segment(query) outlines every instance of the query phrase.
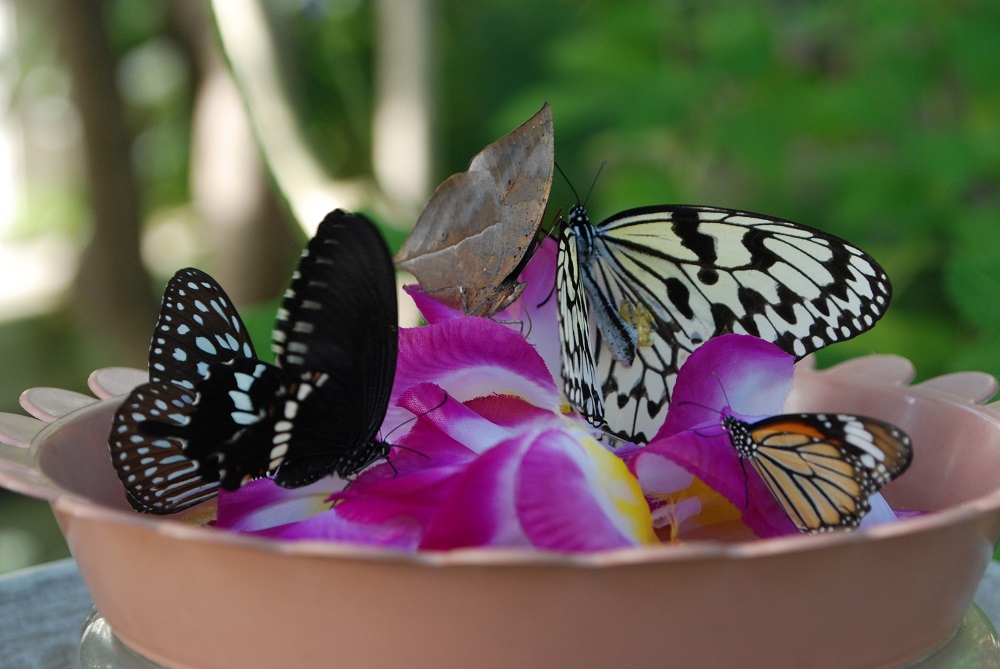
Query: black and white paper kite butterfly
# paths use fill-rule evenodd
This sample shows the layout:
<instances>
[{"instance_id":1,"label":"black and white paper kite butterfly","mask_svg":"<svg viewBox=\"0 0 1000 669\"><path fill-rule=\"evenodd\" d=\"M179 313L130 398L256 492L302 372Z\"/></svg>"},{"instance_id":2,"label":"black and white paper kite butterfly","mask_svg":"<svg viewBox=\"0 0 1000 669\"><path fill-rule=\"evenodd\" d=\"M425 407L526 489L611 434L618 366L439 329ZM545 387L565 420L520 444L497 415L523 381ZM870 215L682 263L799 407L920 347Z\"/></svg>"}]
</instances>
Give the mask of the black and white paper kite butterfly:
<instances>
[{"instance_id":1,"label":"black and white paper kite butterfly","mask_svg":"<svg viewBox=\"0 0 1000 669\"><path fill-rule=\"evenodd\" d=\"M798 359L833 342L849 339L871 328L887 309L892 291L887 275L873 258L837 237L789 221L753 213L702 206L656 206L627 210L592 226L585 207L576 204L558 241L557 286L564 394L572 407L591 422L626 440L645 444L663 424L678 368L695 348L713 336L732 332L754 335L770 341Z\"/></svg>"},{"instance_id":2,"label":"black and white paper kite butterfly","mask_svg":"<svg viewBox=\"0 0 1000 669\"><path fill-rule=\"evenodd\" d=\"M273 337L276 366L258 360L239 316L220 286L207 275L193 268L179 271L168 284L150 350L150 382L134 389L115 414L110 439L112 460L134 509L159 514L175 513L214 496L220 487L233 491L247 481L268 474L283 487L300 487L333 473L346 478L388 454L390 447L375 438L387 408L397 360L398 336L395 277L390 255L376 227L366 217L337 210L328 215L303 253L281 307Z\"/></svg>"}]
</instances>

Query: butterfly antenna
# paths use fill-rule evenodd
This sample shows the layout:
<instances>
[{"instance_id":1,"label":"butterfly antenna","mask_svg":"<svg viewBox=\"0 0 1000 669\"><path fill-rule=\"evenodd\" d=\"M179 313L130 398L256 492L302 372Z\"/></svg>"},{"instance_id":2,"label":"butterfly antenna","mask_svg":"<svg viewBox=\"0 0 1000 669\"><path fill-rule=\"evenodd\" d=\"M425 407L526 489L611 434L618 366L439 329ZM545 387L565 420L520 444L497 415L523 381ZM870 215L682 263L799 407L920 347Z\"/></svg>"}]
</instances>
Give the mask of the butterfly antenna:
<instances>
[{"instance_id":1,"label":"butterfly antenna","mask_svg":"<svg viewBox=\"0 0 1000 669\"><path fill-rule=\"evenodd\" d=\"M429 460L431 457L425 453L407 446L402 445L398 444L394 444L393 448L409 452L422 457ZM386 458L387 462L390 459ZM395 470L395 467L392 468Z\"/></svg>"},{"instance_id":2,"label":"butterfly antenna","mask_svg":"<svg viewBox=\"0 0 1000 669\"><path fill-rule=\"evenodd\" d=\"M729 398L724 385L721 380L717 372L713 371L712 374L717 380L726 402L726 407L732 408L732 404Z\"/></svg>"},{"instance_id":3,"label":"butterfly antenna","mask_svg":"<svg viewBox=\"0 0 1000 669\"><path fill-rule=\"evenodd\" d=\"M604 168L607 163L606 159L601 164L596 173L589 190L588 189L587 197L582 204L585 208L589 199ZM578 200L579 203L579 197Z\"/></svg>"},{"instance_id":4,"label":"butterfly antenna","mask_svg":"<svg viewBox=\"0 0 1000 669\"><path fill-rule=\"evenodd\" d=\"M408 423L412 422L442 407L448 400L448 394L444 391L442 400L437 405L422 413L406 420L397 425L387 436L387 437L400 428ZM392 444L393 448L409 452L424 458L430 460L431 456L416 449L399 444ZM390 457L386 456L385 460L394 471L394 477L398 474L398 470L392 462Z\"/></svg>"},{"instance_id":5,"label":"butterfly antenna","mask_svg":"<svg viewBox=\"0 0 1000 669\"><path fill-rule=\"evenodd\" d=\"M541 308L551 299L555 292L556 288L554 284L552 288L543 301L536 305L536 308Z\"/></svg>"},{"instance_id":6,"label":"butterfly antenna","mask_svg":"<svg viewBox=\"0 0 1000 669\"><path fill-rule=\"evenodd\" d=\"M412 417L408 418L392 428L384 437L380 437L379 440L386 444L390 444L394 447L399 447L390 443L389 439L391 435L404 426L418 419L417 415Z\"/></svg>"},{"instance_id":7,"label":"butterfly antenna","mask_svg":"<svg viewBox=\"0 0 1000 669\"><path fill-rule=\"evenodd\" d=\"M723 412L713 407L693 401L687 400L676 402L675 406L679 406L690 405L698 407L717 414L722 414Z\"/></svg>"},{"instance_id":8,"label":"butterfly antenna","mask_svg":"<svg viewBox=\"0 0 1000 669\"><path fill-rule=\"evenodd\" d=\"M399 473L398 469L396 467L392 461L392 459L387 455L384 459L393 472L393 478L397 478Z\"/></svg>"},{"instance_id":9,"label":"butterfly antenna","mask_svg":"<svg viewBox=\"0 0 1000 669\"><path fill-rule=\"evenodd\" d=\"M522 336L526 339L530 336L533 326L533 321L531 317L530 311L525 308L523 312L527 320L527 333L523 332L524 321L521 321L522 331ZM524 301L518 298L519 302L524 306Z\"/></svg>"},{"instance_id":10,"label":"butterfly antenna","mask_svg":"<svg viewBox=\"0 0 1000 669\"><path fill-rule=\"evenodd\" d=\"M580 204L580 197L572 183L568 177L559 165L558 162L554 162L554 166L566 182L569 187L573 193L577 204Z\"/></svg>"},{"instance_id":11,"label":"butterfly antenna","mask_svg":"<svg viewBox=\"0 0 1000 669\"><path fill-rule=\"evenodd\" d=\"M388 438L399 429L408 424L442 407L447 401L449 396L447 392L443 390L443 398L437 405L418 415L415 415L403 421L397 425L381 440L385 443L389 443ZM430 457L411 448L391 443L392 447L420 454L425 457Z\"/></svg>"},{"instance_id":12,"label":"butterfly antenna","mask_svg":"<svg viewBox=\"0 0 1000 669\"><path fill-rule=\"evenodd\" d=\"M685 400L676 403L677 406L686 405L690 405L695 406L719 415L720 417L724 417L724 412L716 408L692 401ZM707 435L696 431L695 433L703 437L714 437L719 435Z\"/></svg>"},{"instance_id":13,"label":"butterfly antenna","mask_svg":"<svg viewBox=\"0 0 1000 669\"><path fill-rule=\"evenodd\" d=\"M745 459L741 457L740 459L741 467L744 476L745 492L745 496L744 511L749 507L749 487L748 476L745 467Z\"/></svg>"},{"instance_id":14,"label":"butterfly antenna","mask_svg":"<svg viewBox=\"0 0 1000 669\"><path fill-rule=\"evenodd\" d=\"M536 243L539 245L543 242L546 237L554 236L556 229L564 227L565 221L562 215L562 208L560 207L553 218L551 223L547 229L544 228L544 225L539 228L539 232Z\"/></svg>"}]
</instances>

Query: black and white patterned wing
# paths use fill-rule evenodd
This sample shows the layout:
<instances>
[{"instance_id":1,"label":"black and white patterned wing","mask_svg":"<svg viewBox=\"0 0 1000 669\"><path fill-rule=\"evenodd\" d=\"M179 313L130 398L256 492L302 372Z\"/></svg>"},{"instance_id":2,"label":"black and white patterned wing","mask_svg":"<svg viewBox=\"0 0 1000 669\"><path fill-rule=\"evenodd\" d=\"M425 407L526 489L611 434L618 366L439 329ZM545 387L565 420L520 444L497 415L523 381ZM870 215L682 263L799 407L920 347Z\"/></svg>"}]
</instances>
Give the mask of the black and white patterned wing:
<instances>
[{"instance_id":1,"label":"black and white patterned wing","mask_svg":"<svg viewBox=\"0 0 1000 669\"><path fill-rule=\"evenodd\" d=\"M891 295L890 281L876 261L859 249L831 235L789 221L746 212L707 207L678 205L640 208L619 213L594 227L589 253L580 257L582 279L592 301L609 305L595 314L603 345L596 348L596 364L607 408L605 418L613 434L642 443L648 440L662 424L678 367L690 352L710 337L731 332L750 334L771 341L798 359L826 345L851 338L871 328L888 307Z\"/></svg>"},{"instance_id":2,"label":"black and white patterned wing","mask_svg":"<svg viewBox=\"0 0 1000 669\"><path fill-rule=\"evenodd\" d=\"M256 358L250 338L240 317L228 296L215 280L207 274L195 268L187 268L177 271L165 288L159 317L156 324L150 347L149 370L151 381L168 381L189 389L200 379L204 377L210 364L241 358Z\"/></svg>"},{"instance_id":3,"label":"black and white patterned wing","mask_svg":"<svg viewBox=\"0 0 1000 669\"><path fill-rule=\"evenodd\" d=\"M186 450L187 444L178 431L192 419L198 395L193 390L208 374L211 367L239 360L253 360L255 354L245 327L227 295L214 279L197 269L187 268L177 272L167 284L150 347L149 364L150 382L139 386L130 393L114 415L109 441L112 461L130 504L139 511L158 514L174 513L214 497L219 486L216 480L206 479L201 466ZM142 426L158 423L166 427L152 432Z\"/></svg>"},{"instance_id":4,"label":"black and white patterned wing","mask_svg":"<svg viewBox=\"0 0 1000 669\"><path fill-rule=\"evenodd\" d=\"M604 425L604 403L602 394L599 390L591 342L591 327L586 293L581 281L578 254L579 237L577 228L568 227L560 237L557 256L556 290L562 363L561 367L564 397L573 409L592 424L599 427Z\"/></svg>"},{"instance_id":5,"label":"black and white patterned wing","mask_svg":"<svg viewBox=\"0 0 1000 669\"><path fill-rule=\"evenodd\" d=\"M180 424L186 421L194 401L195 393L169 382L158 381L140 385L129 394L114 415L109 440L114 467L126 491L126 498L135 510L156 514L174 513L214 497L219 483L204 480L198 471L198 464L184 455L184 442L174 437L144 435L136 426L144 420L158 420L173 424Z\"/></svg>"},{"instance_id":6,"label":"black and white patterned wing","mask_svg":"<svg viewBox=\"0 0 1000 669\"><path fill-rule=\"evenodd\" d=\"M282 437L289 420L285 410L295 383L284 370L258 360L238 359L230 362L212 365L205 378L199 381L190 411L174 420L165 422L160 415L139 423L139 432L152 437L179 439L183 447L184 456L197 466L198 475L205 481L217 481L223 489L232 491L252 480L263 476L280 465L288 448L287 439Z\"/></svg>"},{"instance_id":7,"label":"black and white patterned wing","mask_svg":"<svg viewBox=\"0 0 1000 669\"><path fill-rule=\"evenodd\" d=\"M390 254L377 228L365 216L337 210L327 216L304 252L280 310L273 341L278 365L302 383L299 389L301 400L293 398L297 414L287 455L274 479L280 484L294 488L336 471L341 477L353 474L388 452L375 438L387 409L397 361L398 335L395 275Z\"/></svg>"}]
</instances>

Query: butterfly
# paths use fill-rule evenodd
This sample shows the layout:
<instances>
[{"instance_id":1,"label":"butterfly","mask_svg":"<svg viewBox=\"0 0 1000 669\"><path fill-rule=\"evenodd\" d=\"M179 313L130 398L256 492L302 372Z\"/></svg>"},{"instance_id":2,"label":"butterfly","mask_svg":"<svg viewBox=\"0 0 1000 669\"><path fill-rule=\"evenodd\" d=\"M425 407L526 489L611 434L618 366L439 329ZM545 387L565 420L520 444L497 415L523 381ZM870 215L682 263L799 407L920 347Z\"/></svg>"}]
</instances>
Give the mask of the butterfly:
<instances>
[{"instance_id":1,"label":"butterfly","mask_svg":"<svg viewBox=\"0 0 1000 669\"><path fill-rule=\"evenodd\" d=\"M276 365L258 360L238 314L220 286L206 274L194 269L181 270L168 282L150 350L150 382L133 389L114 416L110 440L112 458L131 505L139 511L162 514L177 512L215 496L219 488L233 490L250 480L268 474L282 487L300 487L332 473L347 477L388 454L389 446L375 438L388 406L397 357L398 333L394 270L388 250L375 226L366 217L337 210L326 217L303 253L280 308L272 340Z\"/></svg>"},{"instance_id":2,"label":"butterfly","mask_svg":"<svg viewBox=\"0 0 1000 669\"><path fill-rule=\"evenodd\" d=\"M912 444L910 438L896 426L877 419L854 415L832 414L796 414L780 415L749 423L730 415L723 416L722 424L739 456L749 462L798 529L803 532L817 532L856 526L870 509L868 498L907 469L912 459Z\"/></svg>"},{"instance_id":3,"label":"butterfly","mask_svg":"<svg viewBox=\"0 0 1000 669\"><path fill-rule=\"evenodd\" d=\"M532 254L547 202L553 175L554 153L551 107L546 103L531 119L485 148L473 158L468 171L452 175L436 189L396 257L397 265L415 276L423 290L440 302L469 315L489 317L506 308L520 296L526 285L517 280Z\"/></svg>"},{"instance_id":4,"label":"butterfly","mask_svg":"<svg viewBox=\"0 0 1000 669\"><path fill-rule=\"evenodd\" d=\"M703 206L674 205L645 207L623 211L593 226L583 205L572 206L558 241L556 284L564 395L571 407L593 424L622 439L641 444L653 437L665 418L678 369L693 350L711 337L730 332L750 334L772 342L797 358L870 329L888 308L892 289L885 271L865 252L834 236L787 220L747 212Z\"/></svg>"}]
</instances>

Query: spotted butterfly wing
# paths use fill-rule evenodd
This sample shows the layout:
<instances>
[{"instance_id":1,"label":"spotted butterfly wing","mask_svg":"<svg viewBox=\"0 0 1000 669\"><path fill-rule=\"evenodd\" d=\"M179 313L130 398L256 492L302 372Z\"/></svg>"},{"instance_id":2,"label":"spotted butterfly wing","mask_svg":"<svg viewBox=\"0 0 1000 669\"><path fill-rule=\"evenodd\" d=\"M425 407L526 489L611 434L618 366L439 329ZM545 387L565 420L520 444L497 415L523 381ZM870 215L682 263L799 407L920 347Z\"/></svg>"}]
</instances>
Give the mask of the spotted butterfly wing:
<instances>
[{"instance_id":1,"label":"spotted butterfly wing","mask_svg":"<svg viewBox=\"0 0 1000 669\"><path fill-rule=\"evenodd\" d=\"M859 249L831 235L786 220L740 211L698 206L654 206L625 211L592 226L584 207L573 207L560 249L575 245L579 272L560 274L580 281L572 290L585 290L589 306L588 327L581 326L582 314L560 310L564 389L569 401L594 424L606 423L610 433L637 443L646 443L663 424L678 369L692 350L711 337L730 332L749 334L771 341L797 358L870 329L886 310L892 293L888 277L875 260ZM586 368L587 342L580 343L581 332L588 338L600 387L579 391L572 384L590 385L589 379L574 377L575 370ZM576 398L600 394L604 397L604 415L592 415L592 408L575 403Z\"/></svg>"},{"instance_id":2,"label":"spotted butterfly wing","mask_svg":"<svg viewBox=\"0 0 1000 669\"><path fill-rule=\"evenodd\" d=\"M749 461L788 516L802 532L817 532L857 526L870 508L868 498L907 469L912 459L911 439L897 427L873 418L841 414L791 414L774 416L750 424L727 415L722 421L738 454Z\"/></svg>"},{"instance_id":3,"label":"spotted butterfly wing","mask_svg":"<svg viewBox=\"0 0 1000 669\"><path fill-rule=\"evenodd\" d=\"M140 510L156 513L174 513L213 496L219 487L232 491L251 479L270 473L278 484L290 487L304 485L333 472L347 477L388 453L388 447L374 438L385 413L394 375L398 343L394 275L389 254L377 230L365 217L338 211L329 214L307 246L281 308L274 338L278 366L264 363L242 348L249 355L206 357L206 342L241 341L226 325L222 331L193 330L187 318L194 311L183 307L177 328L185 334L197 359L178 356L190 365L172 372L170 381L156 381L136 389L119 410L112 436L112 449L145 462L146 443L170 445L169 465L176 463L198 495L179 496L171 480L160 475L165 462L132 473L132 480L123 479L132 501L137 486L156 501L135 506ZM213 324L237 323L236 315ZM207 321L201 316L194 319L200 328ZM163 353L154 348L150 360Z\"/></svg>"},{"instance_id":4,"label":"spotted butterfly wing","mask_svg":"<svg viewBox=\"0 0 1000 669\"><path fill-rule=\"evenodd\" d=\"M337 210L326 217L302 254L278 314L278 323L272 338L277 366L252 359L211 366L206 377L196 384L197 398L188 420L180 426L157 420L140 424L140 430L151 434L180 436L185 442L185 454L198 462L202 476L220 479L222 489L234 490L250 480L269 473L279 485L296 488L335 472L347 477L387 454L389 447L374 438L385 414L395 370L398 339L394 270L386 246L374 225L365 217Z\"/></svg>"},{"instance_id":5,"label":"spotted butterfly wing","mask_svg":"<svg viewBox=\"0 0 1000 669\"><path fill-rule=\"evenodd\" d=\"M109 441L112 460L130 504L139 511L162 514L176 512L211 498L216 494L220 483L203 477L198 462L185 453L186 442L177 436L149 434L138 429L139 423L153 419L180 426L188 421L196 400L195 385L208 375L210 366L255 358L254 349L243 323L229 298L215 280L200 270L188 268L177 272L167 284L150 346L149 367L150 382L136 387L126 398L114 415Z\"/></svg>"}]
</instances>

